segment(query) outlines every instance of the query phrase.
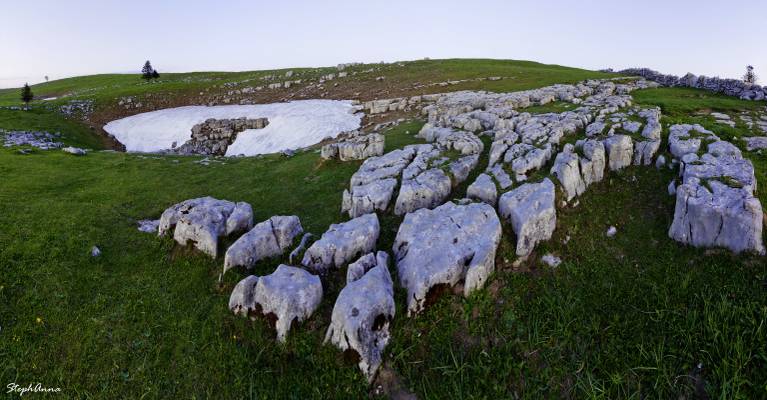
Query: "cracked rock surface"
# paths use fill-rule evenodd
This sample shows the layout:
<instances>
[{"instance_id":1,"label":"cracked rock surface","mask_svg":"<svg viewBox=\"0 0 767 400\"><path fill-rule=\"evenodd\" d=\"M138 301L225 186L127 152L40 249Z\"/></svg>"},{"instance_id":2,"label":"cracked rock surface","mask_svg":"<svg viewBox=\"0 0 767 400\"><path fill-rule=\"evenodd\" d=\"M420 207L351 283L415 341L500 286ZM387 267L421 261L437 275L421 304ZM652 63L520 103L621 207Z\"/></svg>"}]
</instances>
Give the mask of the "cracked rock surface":
<instances>
[{"instance_id":1,"label":"cracked rock surface","mask_svg":"<svg viewBox=\"0 0 767 400\"><path fill-rule=\"evenodd\" d=\"M258 224L232 244L226 251L223 273L232 268L237 267L252 268L258 261L283 254L286 249L291 245L295 237L303 233L303 229L298 216L274 216L269 219Z\"/></svg>"},{"instance_id":2,"label":"cracked rock surface","mask_svg":"<svg viewBox=\"0 0 767 400\"><path fill-rule=\"evenodd\" d=\"M450 201L432 210L421 209L406 215L398 231L393 248L400 282L407 291L408 315L415 313L423 308L430 290L439 285L453 286L464 280L464 294L468 295L473 291L482 287L490 274L494 271L496 250L501 238L501 224L493 207L486 204L478 203L466 205L456 205Z\"/></svg>"},{"instance_id":3,"label":"cracked rock surface","mask_svg":"<svg viewBox=\"0 0 767 400\"><path fill-rule=\"evenodd\" d=\"M355 258L374 250L380 231L379 219L375 213L370 213L339 224L332 224L322 236L308 248L302 261L303 265L318 273L325 273L331 268L339 268Z\"/></svg>"}]
</instances>

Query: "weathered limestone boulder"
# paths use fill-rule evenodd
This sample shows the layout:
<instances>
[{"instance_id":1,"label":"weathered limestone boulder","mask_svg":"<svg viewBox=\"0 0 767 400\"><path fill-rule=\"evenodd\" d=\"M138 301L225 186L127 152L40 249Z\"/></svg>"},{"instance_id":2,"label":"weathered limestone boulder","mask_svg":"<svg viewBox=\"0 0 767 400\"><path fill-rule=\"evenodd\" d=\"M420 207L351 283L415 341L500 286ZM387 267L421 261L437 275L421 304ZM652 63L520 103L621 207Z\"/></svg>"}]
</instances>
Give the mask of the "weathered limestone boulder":
<instances>
[{"instance_id":1,"label":"weathered limestone boulder","mask_svg":"<svg viewBox=\"0 0 767 400\"><path fill-rule=\"evenodd\" d=\"M376 180L397 177L408 166L415 156L417 152L417 147L413 146L406 146L405 148L392 151L381 156L368 158L352 176L350 183L351 187L367 184Z\"/></svg>"},{"instance_id":2,"label":"weathered limestone boulder","mask_svg":"<svg viewBox=\"0 0 767 400\"><path fill-rule=\"evenodd\" d=\"M682 184L676 188L676 203L674 219L668 233L672 239L698 247L725 247L737 253L747 251L764 254L765 250L762 240L763 214L760 202L754 195L757 185L753 166L750 161L742 158L739 149L728 142L719 141L708 144L708 153L700 157L693 153L685 154L682 158Z\"/></svg>"},{"instance_id":3,"label":"weathered limestone boulder","mask_svg":"<svg viewBox=\"0 0 767 400\"><path fill-rule=\"evenodd\" d=\"M303 233L303 229L298 216L275 216L258 224L247 233L242 236L226 250L223 273L232 268L237 267L252 268L258 261L280 255L291 245L295 237Z\"/></svg>"},{"instance_id":4,"label":"weathered limestone boulder","mask_svg":"<svg viewBox=\"0 0 767 400\"><path fill-rule=\"evenodd\" d=\"M497 200L497 188L492 178L488 175L483 173L479 175L475 181L467 188L467 198L474 199L481 201L495 207Z\"/></svg>"},{"instance_id":5,"label":"weathered limestone boulder","mask_svg":"<svg viewBox=\"0 0 767 400\"><path fill-rule=\"evenodd\" d=\"M382 361L383 352L390 338L389 325L395 314L395 304L393 294L393 284L388 268L388 256L384 251L376 254L370 253L349 266L349 273L347 277L347 285L341 290L332 312L331 322L325 337L325 343L329 341L343 351L352 350L359 356L359 367L370 383Z\"/></svg>"},{"instance_id":6,"label":"weathered limestone boulder","mask_svg":"<svg viewBox=\"0 0 767 400\"><path fill-rule=\"evenodd\" d=\"M422 309L431 290L444 286L453 286L464 280L464 295L468 295L473 291L482 287L494 269L495 253L501 237L501 224L493 207L482 203L459 205L449 202L432 210L421 209L406 215L399 229L393 246L400 282L407 291L408 314L412 315Z\"/></svg>"},{"instance_id":7,"label":"weathered limestone boulder","mask_svg":"<svg viewBox=\"0 0 767 400\"><path fill-rule=\"evenodd\" d=\"M517 237L516 254L520 256L526 256L530 254L538 242L550 239L556 227L555 190L554 184L547 178L539 183L526 183L502 195L499 201L499 211L502 217L510 222Z\"/></svg>"},{"instance_id":8,"label":"weathered limestone boulder","mask_svg":"<svg viewBox=\"0 0 767 400\"><path fill-rule=\"evenodd\" d=\"M617 171L631 164L633 152L633 142L630 136L624 135L614 135L602 140L607 154L608 166L611 171Z\"/></svg>"},{"instance_id":9,"label":"weathered limestone boulder","mask_svg":"<svg viewBox=\"0 0 767 400\"><path fill-rule=\"evenodd\" d=\"M71 147L64 147L62 150L63 152L78 156L82 156L87 154L86 150L79 148L69 146Z\"/></svg>"},{"instance_id":10,"label":"weathered limestone boulder","mask_svg":"<svg viewBox=\"0 0 767 400\"><path fill-rule=\"evenodd\" d=\"M251 313L255 312L255 294L258 281L258 277L254 275L250 275L239 282L232 291L229 301L229 308L235 315L239 315L247 317L251 315Z\"/></svg>"},{"instance_id":11,"label":"weathered limestone boulder","mask_svg":"<svg viewBox=\"0 0 767 400\"><path fill-rule=\"evenodd\" d=\"M227 236L238 231L250 229L253 223L252 210L249 204L243 202L237 203L224 200L218 200L211 197L204 197L184 201L171 207L164 211L161 217L158 232L161 237L174 228L174 238L177 243L184 245L191 241L201 251L215 258L217 256L218 238L222 236Z\"/></svg>"},{"instance_id":12,"label":"weathered limestone boulder","mask_svg":"<svg viewBox=\"0 0 767 400\"><path fill-rule=\"evenodd\" d=\"M500 164L497 164L487 171L494 176L498 183L501 189L506 189L513 185L513 181L509 174L504 170Z\"/></svg>"},{"instance_id":13,"label":"weathered limestone boulder","mask_svg":"<svg viewBox=\"0 0 767 400\"><path fill-rule=\"evenodd\" d=\"M764 255L765 249L762 240L763 213L760 202L744 188L731 187L716 180L709 180L704 187L696 177L676 188L676 203L674 219L669 230L669 238L697 247L725 247L737 253L749 251Z\"/></svg>"},{"instance_id":14,"label":"weathered limestone boulder","mask_svg":"<svg viewBox=\"0 0 767 400\"><path fill-rule=\"evenodd\" d=\"M333 267L338 268L362 254L368 253L374 249L380 232L379 220L375 213L371 213L353 219L343 223L332 224L319 240L313 243L307 250L302 261L303 265L319 273L324 273Z\"/></svg>"},{"instance_id":15,"label":"weathered limestone boulder","mask_svg":"<svg viewBox=\"0 0 767 400\"><path fill-rule=\"evenodd\" d=\"M453 178L453 184L457 185L465 181L468 177L471 172L477 165L479 160L479 155L477 154L462 157L456 160L449 164L448 168Z\"/></svg>"},{"instance_id":16,"label":"weathered limestone boulder","mask_svg":"<svg viewBox=\"0 0 767 400\"><path fill-rule=\"evenodd\" d=\"M344 190L342 204L342 213L345 212L352 218L377 211L384 211L387 209L397 185L397 180L394 178L387 178L374 181L364 185L354 186L349 190Z\"/></svg>"},{"instance_id":17,"label":"weathered limestone boulder","mask_svg":"<svg viewBox=\"0 0 767 400\"><path fill-rule=\"evenodd\" d=\"M367 134L359 131L354 131L347 133L343 133L337 138L337 142L324 145L321 150L321 157L325 159L331 159L336 158L341 161L360 160L366 159L370 157L383 155L385 140L383 135L375 133L371 133Z\"/></svg>"},{"instance_id":18,"label":"weathered limestone boulder","mask_svg":"<svg viewBox=\"0 0 767 400\"><path fill-rule=\"evenodd\" d=\"M576 141L576 149L578 149L584 154L580 159L580 168L583 181L587 187L593 183L603 180L606 163L606 154L604 144L600 141L593 139Z\"/></svg>"},{"instance_id":19,"label":"weathered limestone boulder","mask_svg":"<svg viewBox=\"0 0 767 400\"><path fill-rule=\"evenodd\" d=\"M452 186L450 178L440 169L428 169L413 179L403 179L395 205L394 211L396 215L402 215L421 208L432 208L444 202L450 194Z\"/></svg>"},{"instance_id":20,"label":"weathered limestone boulder","mask_svg":"<svg viewBox=\"0 0 767 400\"><path fill-rule=\"evenodd\" d=\"M745 137L742 139L746 141L746 147L747 151L752 151L756 150L767 149L767 137Z\"/></svg>"},{"instance_id":21,"label":"weathered limestone boulder","mask_svg":"<svg viewBox=\"0 0 767 400\"><path fill-rule=\"evenodd\" d=\"M660 140L656 140L652 141L636 141L634 144L634 152L633 165L643 165L647 166L652 165L654 155L655 155L660 148L661 142Z\"/></svg>"},{"instance_id":22,"label":"weathered limestone boulder","mask_svg":"<svg viewBox=\"0 0 767 400\"><path fill-rule=\"evenodd\" d=\"M293 320L300 322L309 318L318 307L321 301L323 293L322 285L319 277L310 273L303 269L285 265L279 265L274 273L259 278L255 290L254 297L255 309L264 315L276 317L277 340L285 342Z\"/></svg>"},{"instance_id":23,"label":"weathered limestone boulder","mask_svg":"<svg viewBox=\"0 0 767 400\"><path fill-rule=\"evenodd\" d=\"M585 192L586 186L581 176L579 156L574 151L574 146L568 143L557 156L555 162L550 171L557 179L560 183L565 194L567 202Z\"/></svg>"}]
</instances>

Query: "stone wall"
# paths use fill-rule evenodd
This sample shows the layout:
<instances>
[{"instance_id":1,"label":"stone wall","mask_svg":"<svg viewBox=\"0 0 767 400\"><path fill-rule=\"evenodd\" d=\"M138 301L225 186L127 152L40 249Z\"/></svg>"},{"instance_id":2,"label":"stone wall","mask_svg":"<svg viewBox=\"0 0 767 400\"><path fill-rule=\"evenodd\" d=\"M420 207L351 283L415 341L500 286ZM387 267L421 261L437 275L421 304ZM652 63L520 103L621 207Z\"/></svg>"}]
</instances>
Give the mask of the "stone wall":
<instances>
[{"instance_id":1,"label":"stone wall","mask_svg":"<svg viewBox=\"0 0 767 400\"><path fill-rule=\"evenodd\" d=\"M741 80L733 79L725 79L717 77L696 76L696 75L689 73L682 77L663 74L648 68L631 68L617 72L624 74L637 75L649 80L671 87L685 87L698 88L737 97L746 100L754 100L758 101L767 99L767 88L757 85L747 84Z\"/></svg>"},{"instance_id":2,"label":"stone wall","mask_svg":"<svg viewBox=\"0 0 767 400\"><path fill-rule=\"evenodd\" d=\"M202 123L192 127L192 138L182 145L174 149L172 153L187 155L195 154L214 155L225 155L227 148L235 141L237 134L245 130L252 129L261 129L267 126L269 122L266 118L246 119L245 117L236 119L209 119Z\"/></svg>"}]
</instances>

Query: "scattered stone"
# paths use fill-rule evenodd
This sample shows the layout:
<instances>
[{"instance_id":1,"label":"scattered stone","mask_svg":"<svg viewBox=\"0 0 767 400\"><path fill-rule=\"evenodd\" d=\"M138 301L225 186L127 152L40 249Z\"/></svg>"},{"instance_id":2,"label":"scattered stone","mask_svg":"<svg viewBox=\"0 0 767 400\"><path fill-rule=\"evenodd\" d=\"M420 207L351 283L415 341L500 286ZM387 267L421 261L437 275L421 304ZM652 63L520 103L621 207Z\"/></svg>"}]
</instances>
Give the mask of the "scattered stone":
<instances>
[{"instance_id":1,"label":"scattered stone","mask_svg":"<svg viewBox=\"0 0 767 400\"><path fill-rule=\"evenodd\" d=\"M79 148L69 146L71 147L66 147L61 150L67 153L78 156L82 156L87 154L86 150Z\"/></svg>"},{"instance_id":2,"label":"scattered stone","mask_svg":"<svg viewBox=\"0 0 767 400\"><path fill-rule=\"evenodd\" d=\"M526 183L502 195L499 201L499 211L502 217L510 222L517 238L516 252L517 256L526 256L530 254L537 243L541 241L550 239L556 227L555 191L554 184L547 178L539 183Z\"/></svg>"},{"instance_id":3,"label":"scattered stone","mask_svg":"<svg viewBox=\"0 0 767 400\"><path fill-rule=\"evenodd\" d=\"M47 150L60 148L64 145L60 142L61 134L55 133L32 131L7 131L0 129L0 141L2 141L4 147L25 146L30 146L40 150Z\"/></svg>"},{"instance_id":4,"label":"scattered stone","mask_svg":"<svg viewBox=\"0 0 767 400\"><path fill-rule=\"evenodd\" d=\"M146 219L144 220L140 220L136 223L138 223L138 230L142 232L148 233L152 233L157 234L160 223L160 220L150 220Z\"/></svg>"},{"instance_id":5,"label":"scattered stone","mask_svg":"<svg viewBox=\"0 0 767 400\"><path fill-rule=\"evenodd\" d=\"M676 194L676 183L673 179L669 184L667 189L670 196L672 196Z\"/></svg>"},{"instance_id":6,"label":"scattered stone","mask_svg":"<svg viewBox=\"0 0 767 400\"><path fill-rule=\"evenodd\" d=\"M666 165L666 159L664 155L660 155L656 160L655 166L658 170L659 169Z\"/></svg>"},{"instance_id":7,"label":"scattered stone","mask_svg":"<svg viewBox=\"0 0 767 400\"><path fill-rule=\"evenodd\" d=\"M551 267L556 267L560 265L562 261L561 258L557 257L552 254L548 253L541 258L541 261Z\"/></svg>"},{"instance_id":8,"label":"scattered stone","mask_svg":"<svg viewBox=\"0 0 767 400\"><path fill-rule=\"evenodd\" d=\"M101 251L97 246L93 246L91 250L91 256L94 257L98 257L101 255Z\"/></svg>"},{"instance_id":9,"label":"scattered stone","mask_svg":"<svg viewBox=\"0 0 767 400\"><path fill-rule=\"evenodd\" d=\"M393 283L388 268L388 254L380 251L375 254L369 253L350 265L347 275L347 284L340 292L332 312L331 322L325 337L325 343L329 341L343 351L352 350L359 356L359 367L370 383L382 362L383 352L390 338L389 325L395 314L395 304L393 294Z\"/></svg>"},{"instance_id":10,"label":"scattered stone","mask_svg":"<svg viewBox=\"0 0 767 400\"><path fill-rule=\"evenodd\" d=\"M482 287L495 267L495 254L502 234L500 221L493 207L482 203L475 203L467 205L456 205L450 201L434 209L420 209L406 215L399 229L393 246L400 282L407 291L408 316L422 310L431 291L443 285L454 286L460 282L464 282L463 292L465 296Z\"/></svg>"},{"instance_id":11,"label":"scattered stone","mask_svg":"<svg viewBox=\"0 0 767 400\"><path fill-rule=\"evenodd\" d=\"M614 237L617 233L617 228L614 226L610 226L607 231L606 233L607 237Z\"/></svg>"},{"instance_id":12,"label":"scattered stone","mask_svg":"<svg viewBox=\"0 0 767 400\"><path fill-rule=\"evenodd\" d=\"M319 240L313 243L305 253L302 261L303 265L319 273L324 273L333 267L338 268L359 256L374 250L380 231L380 227L377 215L371 212L343 223L332 224Z\"/></svg>"}]
</instances>

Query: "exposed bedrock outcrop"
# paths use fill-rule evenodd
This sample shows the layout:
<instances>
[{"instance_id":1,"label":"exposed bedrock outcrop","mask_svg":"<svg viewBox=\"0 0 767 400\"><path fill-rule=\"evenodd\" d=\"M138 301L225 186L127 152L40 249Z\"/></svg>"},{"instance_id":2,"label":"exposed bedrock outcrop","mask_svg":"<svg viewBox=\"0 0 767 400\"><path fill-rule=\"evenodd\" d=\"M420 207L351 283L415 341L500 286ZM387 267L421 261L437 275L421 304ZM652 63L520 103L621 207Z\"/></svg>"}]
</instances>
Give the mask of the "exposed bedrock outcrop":
<instances>
[{"instance_id":1,"label":"exposed bedrock outcrop","mask_svg":"<svg viewBox=\"0 0 767 400\"><path fill-rule=\"evenodd\" d=\"M251 119L247 118L227 119L213 119L211 118L202 123L192 126L192 136L190 140L172 150L171 153L189 155L193 154L225 156L227 148L236 140L238 134L246 130L257 129L262 129L269 124L268 118L259 118Z\"/></svg>"}]
</instances>

